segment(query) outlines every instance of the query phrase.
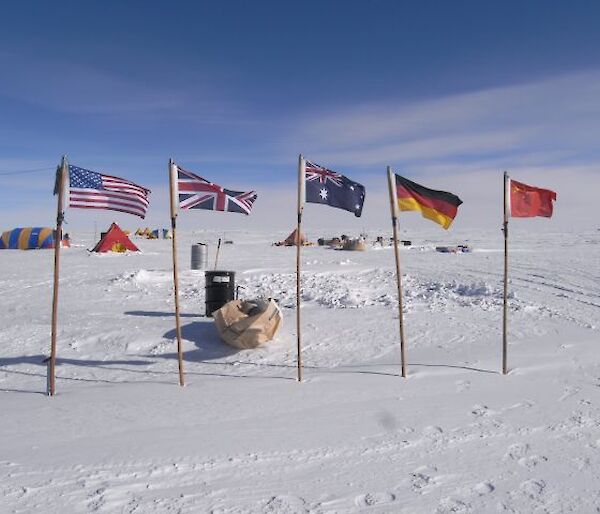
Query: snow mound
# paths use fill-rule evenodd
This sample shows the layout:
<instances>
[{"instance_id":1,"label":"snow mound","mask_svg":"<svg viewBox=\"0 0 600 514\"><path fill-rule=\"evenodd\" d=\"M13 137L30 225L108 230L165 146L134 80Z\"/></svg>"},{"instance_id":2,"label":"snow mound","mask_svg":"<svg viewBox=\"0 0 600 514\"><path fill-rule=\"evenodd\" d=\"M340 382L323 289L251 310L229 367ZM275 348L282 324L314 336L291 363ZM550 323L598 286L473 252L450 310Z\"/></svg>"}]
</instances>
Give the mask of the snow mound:
<instances>
[{"instance_id":1,"label":"snow mound","mask_svg":"<svg viewBox=\"0 0 600 514\"><path fill-rule=\"evenodd\" d=\"M164 270L151 270L141 269L135 272L126 272L112 280L113 283L130 284L141 286L172 283L173 279L172 273Z\"/></svg>"},{"instance_id":2,"label":"snow mound","mask_svg":"<svg viewBox=\"0 0 600 514\"><path fill-rule=\"evenodd\" d=\"M325 272L321 273L307 272L302 273L302 302L314 303L330 308L355 308L373 306L396 306L396 280L394 271L378 269L354 272ZM471 282L452 282L423 281L411 275L403 275L403 289L407 310L414 304L428 305L430 309L437 310L446 307L451 304L464 307L476 305L486 309L499 308L502 304L502 288L481 281ZM275 274L261 274L244 279L244 288L253 295L272 297L278 300L283 307L295 308L295 274L273 273Z\"/></svg>"}]
</instances>

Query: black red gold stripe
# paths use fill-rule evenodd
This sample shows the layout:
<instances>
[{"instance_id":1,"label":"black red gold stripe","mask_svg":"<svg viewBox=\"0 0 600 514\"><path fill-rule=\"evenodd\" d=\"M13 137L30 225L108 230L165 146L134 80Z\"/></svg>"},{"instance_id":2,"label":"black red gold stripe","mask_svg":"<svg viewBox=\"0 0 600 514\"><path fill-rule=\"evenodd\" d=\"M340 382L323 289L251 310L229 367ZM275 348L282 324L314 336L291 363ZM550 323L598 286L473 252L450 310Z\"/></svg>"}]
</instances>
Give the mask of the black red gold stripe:
<instances>
[{"instance_id":1,"label":"black red gold stripe","mask_svg":"<svg viewBox=\"0 0 600 514\"><path fill-rule=\"evenodd\" d=\"M431 220L439 224L447 230L456 216L458 207L463 203L458 196L448 192L430 189L409 180L396 174L395 176L396 184L396 190L398 205L401 211L420 211L423 217Z\"/></svg>"}]
</instances>

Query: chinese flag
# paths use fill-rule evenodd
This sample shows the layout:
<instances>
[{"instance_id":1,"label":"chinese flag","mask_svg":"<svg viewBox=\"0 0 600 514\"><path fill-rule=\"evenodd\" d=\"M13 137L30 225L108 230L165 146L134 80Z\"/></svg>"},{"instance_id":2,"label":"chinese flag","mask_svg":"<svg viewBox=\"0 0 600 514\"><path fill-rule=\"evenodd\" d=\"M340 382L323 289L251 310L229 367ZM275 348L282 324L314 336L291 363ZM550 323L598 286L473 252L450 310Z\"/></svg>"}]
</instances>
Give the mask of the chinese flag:
<instances>
[{"instance_id":1,"label":"chinese flag","mask_svg":"<svg viewBox=\"0 0 600 514\"><path fill-rule=\"evenodd\" d=\"M551 217L553 213L553 202L557 197L556 193L550 190L535 187L510 179L509 186L510 216L515 217L534 217L538 216L545 217Z\"/></svg>"}]
</instances>

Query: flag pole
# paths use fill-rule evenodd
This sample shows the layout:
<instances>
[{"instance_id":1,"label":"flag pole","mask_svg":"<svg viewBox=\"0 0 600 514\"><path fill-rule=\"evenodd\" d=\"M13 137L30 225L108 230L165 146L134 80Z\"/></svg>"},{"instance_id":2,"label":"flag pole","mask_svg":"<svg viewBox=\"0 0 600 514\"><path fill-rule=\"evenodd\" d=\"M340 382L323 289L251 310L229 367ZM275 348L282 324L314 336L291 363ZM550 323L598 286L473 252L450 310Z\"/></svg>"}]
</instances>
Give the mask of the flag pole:
<instances>
[{"instance_id":1,"label":"flag pole","mask_svg":"<svg viewBox=\"0 0 600 514\"><path fill-rule=\"evenodd\" d=\"M297 213L296 246L296 316L297 338L297 378L298 382L302 382L301 335L301 318L300 314L301 302L301 287L300 272L301 250L302 243L301 238L301 233L302 217L305 194L305 160L300 153L298 164L298 190Z\"/></svg>"},{"instance_id":2,"label":"flag pole","mask_svg":"<svg viewBox=\"0 0 600 514\"><path fill-rule=\"evenodd\" d=\"M504 208L503 229L502 229L504 236L504 272L503 295L503 323L502 346L502 373L506 375L508 371L507 362L507 319L508 285L508 222L509 210L508 206L509 200L509 193L508 188L510 180L506 171L504 173Z\"/></svg>"},{"instance_id":3,"label":"flag pole","mask_svg":"<svg viewBox=\"0 0 600 514\"><path fill-rule=\"evenodd\" d=\"M50 396L55 396L55 378L56 356L57 321L58 315L58 295L59 283L60 261L60 250L62 239L62 226L64 218L64 190L65 180L67 173L67 158L63 155L61 163L56 172L55 187L54 193L58 195L57 206L57 217L56 230L54 234L54 269L53 292L51 330L51 350L49 364L47 368L49 375L47 380L48 388L47 394Z\"/></svg>"},{"instance_id":4,"label":"flag pole","mask_svg":"<svg viewBox=\"0 0 600 514\"><path fill-rule=\"evenodd\" d=\"M178 361L179 381L179 386L185 386L184 377L180 320L178 288L177 250L176 237L177 197L176 187L177 171L174 161L170 158L169 163L170 201L172 236L173 273L176 330Z\"/></svg>"},{"instance_id":5,"label":"flag pole","mask_svg":"<svg viewBox=\"0 0 600 514\"><path fill-rule=\"evenodd\" d=\"M397 281L398 308L399 312L399 329L401 353L401 375L404 379L406 376L405 344L403 314L403 306L402 283L400 267L400 260L398 244L398 223L396 186L394 174L389 166L387 168L389 194L393 232L393 242L394 246Z\"/></svg>"}]
</instances>

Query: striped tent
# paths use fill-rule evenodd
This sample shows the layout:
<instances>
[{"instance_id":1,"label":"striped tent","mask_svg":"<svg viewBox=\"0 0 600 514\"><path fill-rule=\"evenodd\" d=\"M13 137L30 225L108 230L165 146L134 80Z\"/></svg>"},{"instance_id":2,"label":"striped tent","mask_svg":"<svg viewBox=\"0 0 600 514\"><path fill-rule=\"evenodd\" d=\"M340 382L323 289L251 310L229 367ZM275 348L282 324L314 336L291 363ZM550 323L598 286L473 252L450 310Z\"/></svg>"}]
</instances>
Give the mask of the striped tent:
<instances>
[{"instance_id":1,"label":"striped tent","mask_svg":"<svg viewBox=\"0 0 600 514\"><path fill-rule=\"evenodd\" d=\"M18 249L22 250L35 249L49 249L54 248L54 229L46 227L26 227L22 228L17 228L3 232L0 238L0 249ZM63 246L69 246L69 239L63 239Z\"/></svg>"}]
</instances>

